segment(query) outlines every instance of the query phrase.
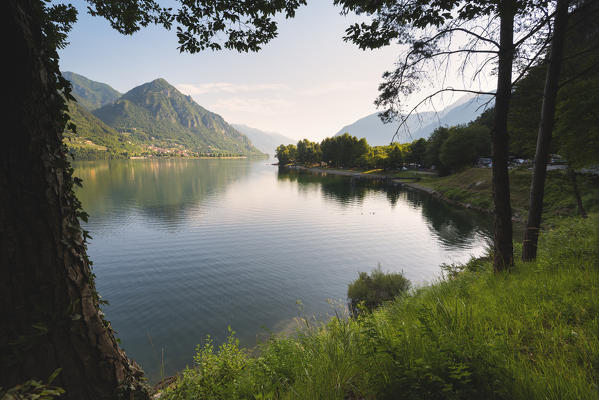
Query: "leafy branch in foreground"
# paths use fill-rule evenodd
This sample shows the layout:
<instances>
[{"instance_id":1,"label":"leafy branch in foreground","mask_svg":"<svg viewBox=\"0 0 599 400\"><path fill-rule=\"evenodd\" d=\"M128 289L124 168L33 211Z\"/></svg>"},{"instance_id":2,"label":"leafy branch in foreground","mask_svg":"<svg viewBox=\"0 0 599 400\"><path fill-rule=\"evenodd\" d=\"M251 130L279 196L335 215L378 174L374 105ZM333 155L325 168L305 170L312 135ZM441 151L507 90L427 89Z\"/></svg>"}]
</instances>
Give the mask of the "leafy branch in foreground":
<instances>
[{"instance_id":1,"label":"leafy branch in foreground","mask_svg":"<svg viewBox=\"0 0 599 400\"><path fill-rule=\"evenodd\" d=\"M196 53L207 49L214 50L230 49L244 52L261 50L261 46L277 36L277 24L275 17L281 13L287 18L293 18L298 7L306 4L306 0L277 0L273 1L233 0L205 0L200 2L189 0L179 0L180 8L177 9L162 7L155 0L86 0L90 5L88 9L91 15L105 17L114 29L123 34L130 35L151 24L160 25L169 30L175 27L181 52Z\"/></svg>"}]
</instances>

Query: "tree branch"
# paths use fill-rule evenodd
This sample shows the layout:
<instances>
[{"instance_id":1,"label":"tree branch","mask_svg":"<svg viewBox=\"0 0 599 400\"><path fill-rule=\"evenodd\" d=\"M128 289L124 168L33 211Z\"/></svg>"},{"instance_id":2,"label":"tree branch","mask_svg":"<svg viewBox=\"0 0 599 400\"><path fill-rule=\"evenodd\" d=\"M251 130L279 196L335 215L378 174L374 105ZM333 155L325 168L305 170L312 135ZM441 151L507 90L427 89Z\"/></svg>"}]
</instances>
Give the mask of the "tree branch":
<instances>
[{"instance_id":1,"label":"tree branch","mask_svg":"<svg viewBox=\"0 0 599 400\"><path fill-rule=\"evenodd\" d=\"M546 48L550 42L546 41L537 52L533 58L529 60L528 64L526 66L520 73L516 79L512 81L512 86L514 85L521 80L530 69L541 54Z\"/></svg>"},{"instance_id":2,"label":"tree branch","mask_svg":"<svg viewBox=\"0 0 599 400\"><path fill-rule=\"evenodd\" d=\"M444 88L437 91L427 96L422 100L415 106L404 116L400 117L401 121L396 131L391 140L391 144L398 135L400 129L407 123L407 119L424 103L431 100L434 97L441 93L446 92L455 92L470 93L480 95L488 95L493 96L497 95L493 92L486 92L466 89ZM413 139L411 136L410 134L410 138Z\"/></svg>"},{"instance_id":3,"label":"tree branch","mask_svg":"<svg viewBox=\"0 0 599 400\"><path fill-rule=\"evenodd\" d=\"M538 31L551 21L551 17L555 14L555 10L554 12L548 15L547 18L543 19L539 24L526 35L514 43L514 48L517 48L525 42L531 37L535 35Z\"/></svg>"},{"instance_id":4,"label":"tree branch","mask_svg":"<svg viewBox=\"0 0 599 400\"><path fill-rule=\"evenodd\" d=\"M489 38L485 38L484 36L477 34L467 29L463 28L450 28L443 31L447 33L455 31L463 32L475 37L476 38L482 41L493 44L495 46L499 49L500 47L499 43L496 41Z\"/></svg>"}]
</instances>

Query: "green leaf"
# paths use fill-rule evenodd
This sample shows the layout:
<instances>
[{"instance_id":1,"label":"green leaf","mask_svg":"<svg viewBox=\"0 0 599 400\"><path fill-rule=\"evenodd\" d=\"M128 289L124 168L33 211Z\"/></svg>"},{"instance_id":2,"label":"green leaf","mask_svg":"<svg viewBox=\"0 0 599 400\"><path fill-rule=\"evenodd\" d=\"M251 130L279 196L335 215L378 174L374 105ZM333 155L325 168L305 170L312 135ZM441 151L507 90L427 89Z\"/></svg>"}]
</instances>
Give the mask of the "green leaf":
<instances>
[{"instance_id":1,"label":"green leaf","mask_svg":"<svg viewBox=\"0 0 599 400\"><path fill-rule=\"evenodd\" d=\"M57 368L50 376L48 379L47 383L50 384L53 382L60 373L62 370L62 368Z\"/></svg>"}]
</instances>

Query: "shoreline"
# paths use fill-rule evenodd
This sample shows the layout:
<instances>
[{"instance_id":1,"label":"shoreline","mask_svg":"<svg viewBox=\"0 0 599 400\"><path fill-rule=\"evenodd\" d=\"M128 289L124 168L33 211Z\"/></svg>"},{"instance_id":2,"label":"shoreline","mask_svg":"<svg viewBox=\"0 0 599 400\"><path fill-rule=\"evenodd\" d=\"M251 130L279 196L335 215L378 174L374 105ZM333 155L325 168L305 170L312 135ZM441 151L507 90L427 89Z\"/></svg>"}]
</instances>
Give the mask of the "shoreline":
<instances>
[{"instance_id":1,"label":"shoreline","mask_svg":"<svg viewBox=\"0 0 599 400\"><path fill-rule=\"evenodd\" d=\"M126 157L105 158L73 159L69 161L81 162L94 161L130 160L196 160L201 159L216 160L233 159L237 160L246 159L252 160L261 159L268 159L268 156L221 156L223 157L195 156L184 157L178 156L160 156L154 157L138 156Z\"/></svg>"},{"instance_id":2,"label":"shoreline","mask_svg":"<svg viewBox=\"0 0 599 400\"><path fill-rule=\"evenodd\" d=\"M441 193L430 187L419 184L420 178L395 178L389 175L375 174L369 174L361 172L313 167L307 167L299 165L287 165L283 168L286 168L314 173L326 174L349 177L353 179L372 180L382 180L393 186L398 186L424 192L450 204L471 210L488 214L493 214L493 210L472 205L472 204L456 201L445 196ZM521 222L520 218L512 216L512 222Z\"/></svg>"}]
</instances>

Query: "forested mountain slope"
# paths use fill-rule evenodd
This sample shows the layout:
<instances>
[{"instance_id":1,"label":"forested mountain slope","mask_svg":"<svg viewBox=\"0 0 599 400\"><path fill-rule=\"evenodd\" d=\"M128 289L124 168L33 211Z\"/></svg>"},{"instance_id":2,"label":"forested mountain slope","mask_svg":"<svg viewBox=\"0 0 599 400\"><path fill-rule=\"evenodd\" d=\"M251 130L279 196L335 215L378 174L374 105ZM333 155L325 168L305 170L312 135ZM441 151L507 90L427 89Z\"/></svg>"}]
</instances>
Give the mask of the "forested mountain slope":
<instances>
[{"instance_id":1,"label":"forested mountain slope","mask_svg":"<svg viewBox=\"0 0 599 400\"><path fill-rule=\"evenodd\" d=\"M205 109L193 101L190 96L186 96L181 93L164 79L158 79L134 88L114 102L94 111L94 115L118 131L130 134L133 139L144 142L152 142L160 146L174 145L182 146L195 152L210 153L260 154L247 137L239 132L230 125L220 116Z\"/></svg>"},{"instance_id":2,"label":"forested mountain slope","mask_svg":"<svg viewBox=\"0 0 599 400\"><path fill-rule=\"evenodd\" d=\"M71 82L72 88L72 94L80 105L91 111L116 101L122 94L107 84L91 80L81 75L68 71L63 72L63 76Z\"/></svg>"}]
</instances>

